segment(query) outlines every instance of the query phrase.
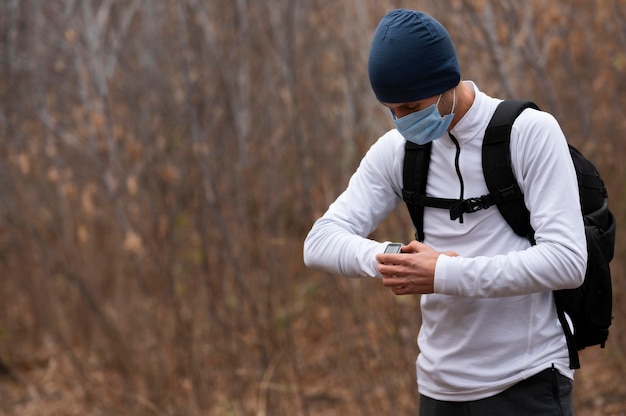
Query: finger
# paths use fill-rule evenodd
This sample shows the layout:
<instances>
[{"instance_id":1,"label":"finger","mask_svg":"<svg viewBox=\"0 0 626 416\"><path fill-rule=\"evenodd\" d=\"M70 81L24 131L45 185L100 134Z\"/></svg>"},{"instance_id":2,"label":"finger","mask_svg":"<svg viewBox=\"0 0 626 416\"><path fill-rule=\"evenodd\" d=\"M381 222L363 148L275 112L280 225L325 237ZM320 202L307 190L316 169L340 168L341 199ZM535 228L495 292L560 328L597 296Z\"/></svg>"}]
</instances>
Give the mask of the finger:
<instances>
[{"instance_id":1,"label":"finger","mask_svg":"<svg viewBox=\"0 0 626 416\"><path fill-rule=\"evenodd\" d=\"M409 251L417 252L421 252L431 250L433 249L428 245L423 243L416 240L413 240L409 245Z\"/></svg>"},{"instance_id":2,"label":"finger","mask_svg":"<svg viewBox=\"0 0 626 416\"><path fill-rule=\"evenodd\" d=\"M393 265L402 263L403 257L404 259L403 254L379 254L375 257L380 266L380 264Z\"/></svg>"},{"instance_id":3,"label":"finger","mask_svg":"<svg viewBox=\"0 0 626 416\"><path fill-rule=\"evenodd\" d=\"M392 277L395 273L394 272L395 267L391 265L387 265L383 263L378 263L377 268L380 273L384 278L388 278Z\"/></svg>"},{"instance_id":4,"label":"finger","mask_svg":"<svg viewBox=\"0 0 626 416\"><path fill-rule=\"evenodd\" d=\"M400 288L400 290L413 286L413 284L410 279L406 277L388 276L383 276L383 285L391 289Z\"/></svg>"},{"instance_id":5,"label":"finger","mask_svg":"<svg viewBox=\"0 0 626 416\"><path fill-rule=\"evenodd\" d=\"M403 295L404 293L405 288L401 286L398 286L391 288L391 291L396 295Z\"/></svg>"},{"instance_id":6,"label":"finger","mask_svg":"<svg viewBox=\"0 0 626 416\"><path fill-rule=\"evenodd\" d=\"M391 289L394 294L399 296L404 295L409 295L417 293L411 285L406 285L408 286L398 286L391 288Z\"/></svg>"},{"instance_id":7,"label":"finger","mask_svg":"<svg viewBox=\"0 0 626 416\"><path fill-rule=\"evenodd\" d=\"M422 243L416 240L412 240L406 247L408 248L408 251L414 251L418 249Z\"/></svg>"}]
</instances>

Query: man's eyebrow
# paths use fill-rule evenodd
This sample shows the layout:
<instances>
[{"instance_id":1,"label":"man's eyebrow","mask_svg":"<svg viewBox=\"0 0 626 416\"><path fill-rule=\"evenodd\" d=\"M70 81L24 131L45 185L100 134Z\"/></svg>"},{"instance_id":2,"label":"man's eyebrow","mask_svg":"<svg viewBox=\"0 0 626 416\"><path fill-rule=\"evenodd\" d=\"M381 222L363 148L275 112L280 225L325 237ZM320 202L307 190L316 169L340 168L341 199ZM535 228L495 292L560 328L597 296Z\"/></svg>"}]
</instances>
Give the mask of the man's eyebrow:
<instances>
[{"instance_id":1,"label":"man's eyebrow","mask_svg":"<svg viewBox=\"0 0 626 416\"><path fill-rule=\"evenodd\" d=\"M419 106L419 101L413 101L415 102L397 103L389 103L381 102L381 104L389 108L410 108Z\"/></svg>"}]
</instances>

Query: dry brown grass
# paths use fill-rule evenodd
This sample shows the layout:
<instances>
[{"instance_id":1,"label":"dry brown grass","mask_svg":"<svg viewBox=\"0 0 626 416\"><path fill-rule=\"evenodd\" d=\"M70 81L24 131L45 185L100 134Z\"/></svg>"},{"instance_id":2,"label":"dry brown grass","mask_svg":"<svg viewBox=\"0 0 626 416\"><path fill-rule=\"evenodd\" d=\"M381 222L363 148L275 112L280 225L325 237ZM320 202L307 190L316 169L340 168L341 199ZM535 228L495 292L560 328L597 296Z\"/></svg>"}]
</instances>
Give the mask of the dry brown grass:
<instances>
[{"instance_id":1,"label":"dry brown grass","mask_svg":"<svg viewBox=\"0 0 626 416\"><path fill-rule=\"evenodd\" d=\"M417 414L418 403L414 375L414 362L417 351L414 340L419 323L417 298L395 298L376 281L348 281L329 276L311 275L298 282L290 299L277 314L264 341L248 331L227 331L231 339L195 339L192 356L193 364L184 371L167 370L177 358L167 355L168 346L144 340L144 346L126 358L135 366L133 374L125 374L119 366L105 360L101 352L90 351L83 345L74 345L70 353L48 336L41 337L36 345L13 344L20 347L10 356L9 371L0 373L0 414L13 415L283 415L340 415ZM582 353L583 368L577 372L575 388L576 410L579 415L623 415L626 411L626 388L623 383L624 359L618 352L617 337L612 337L606 349L592 348ZM130 331L124 335L129 345L135 344ZM152 304L151 309L156 316L159 307ZM197 316L198 325L207 325ZM158 329L154 326L147 333ZM123 310L118 316L123 319Z\"/></svg>"}]
</instances>

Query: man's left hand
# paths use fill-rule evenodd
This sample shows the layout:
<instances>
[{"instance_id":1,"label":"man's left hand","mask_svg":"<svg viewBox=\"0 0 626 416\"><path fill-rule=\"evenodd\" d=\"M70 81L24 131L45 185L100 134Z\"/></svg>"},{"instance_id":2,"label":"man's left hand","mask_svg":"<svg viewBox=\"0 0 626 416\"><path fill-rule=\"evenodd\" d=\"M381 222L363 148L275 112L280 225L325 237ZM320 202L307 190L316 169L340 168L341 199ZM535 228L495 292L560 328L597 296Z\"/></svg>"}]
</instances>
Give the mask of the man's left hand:
<instances>
[{"instance_id":1,"label":"man's left hand","mask_svg":"<svg viewBox=\"0 0 626 416\"><path fill-rule=\"evenodd\" d=\"M433 249L429 246L417 241L413 241L409 244L401 248L402 254L389 254L381 253L376 256L378 263L377 267L383 278L383 285L391 289L393 293L397 295L426 294L434 292L434 281L435 269L437 260L440 255L458 256L458 254L450 251L438 252Z\"/></svg>"}]
</instances>

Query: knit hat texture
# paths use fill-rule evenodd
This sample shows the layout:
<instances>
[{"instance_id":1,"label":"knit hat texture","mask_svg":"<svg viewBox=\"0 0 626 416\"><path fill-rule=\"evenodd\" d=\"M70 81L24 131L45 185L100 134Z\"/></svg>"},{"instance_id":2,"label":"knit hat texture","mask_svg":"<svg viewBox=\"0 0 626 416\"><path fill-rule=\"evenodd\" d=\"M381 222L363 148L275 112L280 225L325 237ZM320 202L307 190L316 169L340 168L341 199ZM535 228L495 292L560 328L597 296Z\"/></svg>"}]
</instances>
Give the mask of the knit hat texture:
<instances>
[{"instance_id":1,"label":"knit hat texture","mask_svg":"<svg viewBox=\"0 0 626 416\"><path fill-rule=\"evenodd\" d=\"M389 12L380 22L374 34L369 57L368 68L370 84L378 100L387 103L396 103L411 102L438 95L457 86L460 81L460 69L456 53L448 32L437 20L422 12L404 9L397 9Z\"/></svg>"}]
</instances>

